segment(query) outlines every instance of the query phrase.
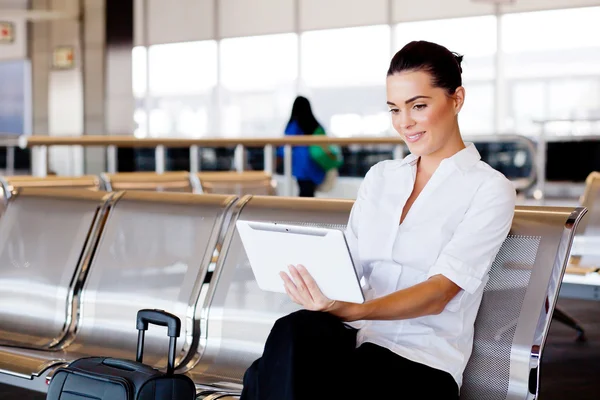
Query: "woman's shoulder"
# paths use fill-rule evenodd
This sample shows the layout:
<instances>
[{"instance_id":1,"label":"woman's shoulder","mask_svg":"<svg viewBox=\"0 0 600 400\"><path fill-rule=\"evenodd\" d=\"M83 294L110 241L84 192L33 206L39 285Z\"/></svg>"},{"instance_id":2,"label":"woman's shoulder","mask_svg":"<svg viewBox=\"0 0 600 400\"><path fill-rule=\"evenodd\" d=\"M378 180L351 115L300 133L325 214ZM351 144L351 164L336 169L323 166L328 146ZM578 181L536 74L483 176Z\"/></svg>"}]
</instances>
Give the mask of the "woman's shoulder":
<instances>
[{"instance_id":1,"label":"woman's shoulder","mask_svg":"<svg viewBox=\"0 0 600 400\"><path fill-rule=\"evenodd\" d=\"M513 184L506 176L483 161L479 161L473 171L477 175L479 179L477 179L480 183L479 192L488 196L497 196L506 199L514 199L516 202L516 190Z\"/></svg>"}]
</instances>

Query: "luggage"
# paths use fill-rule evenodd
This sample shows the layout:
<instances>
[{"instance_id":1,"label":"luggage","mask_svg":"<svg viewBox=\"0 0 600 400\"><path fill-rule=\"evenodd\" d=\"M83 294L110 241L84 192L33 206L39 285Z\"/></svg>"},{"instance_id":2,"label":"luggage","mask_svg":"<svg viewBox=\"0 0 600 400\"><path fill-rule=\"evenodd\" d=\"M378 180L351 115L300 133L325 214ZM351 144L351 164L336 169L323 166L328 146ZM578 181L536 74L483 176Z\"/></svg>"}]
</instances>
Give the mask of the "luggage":
<instances>
[{"instance_id":1,"label":"luggage","mask_svg":"<svg viewBox=\"0 0 600 400\"><path fill-rule=\"evenodd\" d=\"M176 316L160 310L140 310L137 315L138 340L136 361L102 357L92 357L79 359L71 363L67 368L57 370L50 383L46 400L88 400L92 399L103 400L193 400L196 394L195 385L187 375L173 374L175 359L176 339L180 336L181 321ZM168 335L170 339L167 373L163 373L142 363L143 357L144 336L149 323L168 327Z\"/></svg>"}]
</instances>

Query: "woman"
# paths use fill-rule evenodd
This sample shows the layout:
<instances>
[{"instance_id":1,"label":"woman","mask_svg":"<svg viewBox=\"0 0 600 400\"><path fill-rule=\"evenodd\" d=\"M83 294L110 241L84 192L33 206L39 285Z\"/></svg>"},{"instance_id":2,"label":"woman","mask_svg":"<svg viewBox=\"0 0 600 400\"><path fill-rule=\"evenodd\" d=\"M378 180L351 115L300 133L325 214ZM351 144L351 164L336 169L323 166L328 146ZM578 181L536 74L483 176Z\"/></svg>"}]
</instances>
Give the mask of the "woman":
<instances>
[{"instance_id":1,"label":"woman","mask_svg":"<svg viewBox=\"0 0 600 400\"><path fill-rule=\"evenodd\" d=\"M511 183L501 174L482 162L475 147L462 141L457 117L466 97L461 78L461 57L436 44L425 42L411 42L392 58L387 77L387 100L394 127L405 141L411 153L403 160L384 161L374 166L366 175L351 213L346 233L350 248L359 263L357 272L366 280L364 305L332 301L324 296L302 266L289 266L290 274L281 273L289 297L305 309L282 318L276 322L266 343L264 354L245 373L243 399L329 399L333 398L432 399L458 399L464 369L471 354L475 320L492 262L511 226L516 196Z\"/></svg>"},{"instance_id":2,"label":"woman","mask_svg":"<svg viewBox=\"0 0 600 400\"><path fill-rule=\"evenodd\" d=\"M294 146L292 149L292 174L297 179L300 197L314 197L317 186L323 182L325 178L325 171L311 159L308 146ZM294 101L290 118L285 130L285 135L312 135L317 131L323 129L313 114L310 103L305 97L299 96ZM283 151L281 148L278 152L279 156L283 156Z\"/></svg>"}]
</instances>

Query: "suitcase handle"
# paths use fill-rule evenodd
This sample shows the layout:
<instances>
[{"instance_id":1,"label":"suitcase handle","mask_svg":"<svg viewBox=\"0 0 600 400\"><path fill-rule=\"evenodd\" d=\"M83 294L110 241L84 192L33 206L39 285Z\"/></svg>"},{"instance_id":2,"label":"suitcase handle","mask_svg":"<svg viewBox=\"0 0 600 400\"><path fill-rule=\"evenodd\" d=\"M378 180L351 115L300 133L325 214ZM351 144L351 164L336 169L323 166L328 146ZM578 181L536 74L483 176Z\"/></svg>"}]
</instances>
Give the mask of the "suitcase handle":
<instances>
[{"instance_id":1,"label":"suitcase handle","mask_svg":"<svg viewBox=\"0 0 600 400\"><path fill-rule=\"evenodd\" d=\"M143 359L143 350L144 346L145 332L148 328L149 323L161 326L167 326L167 333L170 338L167 371L167 375L173 375L175 361L176 339L180 336L181 322L177 316L162 310L156 310L144 309L139 311L138 310L137 318L138 340L136 361L142 363Z\"/></svg>"}]
</instances>

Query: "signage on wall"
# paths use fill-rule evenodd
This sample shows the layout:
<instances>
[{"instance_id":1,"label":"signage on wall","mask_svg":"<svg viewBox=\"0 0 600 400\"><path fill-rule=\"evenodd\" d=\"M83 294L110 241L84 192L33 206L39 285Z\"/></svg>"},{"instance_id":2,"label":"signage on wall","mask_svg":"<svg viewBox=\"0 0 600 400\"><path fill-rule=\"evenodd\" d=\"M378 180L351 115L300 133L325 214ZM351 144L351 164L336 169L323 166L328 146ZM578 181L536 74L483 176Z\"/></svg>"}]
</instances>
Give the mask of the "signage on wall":
<instances>
[{"instance_id":1,"label":"signage on wall","mask_svg":"<svg viewBox=\"0 0 600 400\"><path fill-rule=\"evenodd\" d=\"M14 40L14 25L12 22L0 21L0 44L12 43Z\"/></svg>"},{"instance_id":2,"label":"signage on wall","mask_svg":"<svg viewBox=\"0 0 600 400\"><path fill-rule=\"evenodd\" d=\"M61 46L54 49L53 53L52 66L56 69L72 69L75 65L75 61L74 48L71 46Z\"/></svg>"}]
</instances>

